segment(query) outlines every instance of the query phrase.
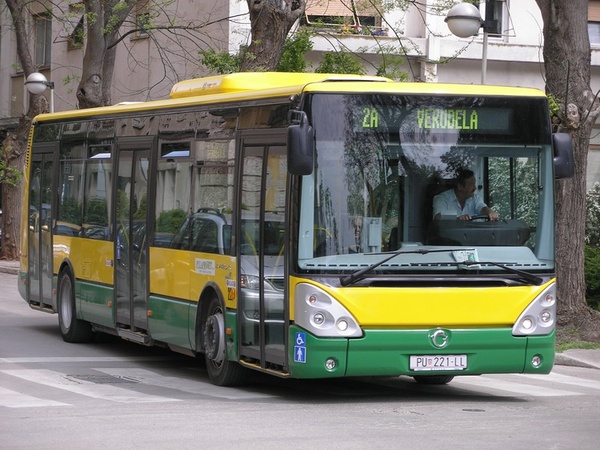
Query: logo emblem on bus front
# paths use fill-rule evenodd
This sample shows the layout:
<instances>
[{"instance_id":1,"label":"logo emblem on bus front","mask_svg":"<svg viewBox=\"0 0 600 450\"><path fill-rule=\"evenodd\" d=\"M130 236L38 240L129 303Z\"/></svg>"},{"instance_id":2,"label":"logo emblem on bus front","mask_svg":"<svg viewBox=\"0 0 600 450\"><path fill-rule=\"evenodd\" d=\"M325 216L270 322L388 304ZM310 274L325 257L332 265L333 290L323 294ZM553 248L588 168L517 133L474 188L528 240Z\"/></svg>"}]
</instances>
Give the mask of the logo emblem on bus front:
<instances>
[{"instance_id":1,"label":"logo emblem on bus front","mask_svg":"<svg viewBox=\"0 0 600 450\"><path fill-rule=\"evenodd\" d=\"M444 348L448 344L449 338L449 334L445 330L441 329L430 330L429 337L433 345L437 348Z\"/></svg>"}]
</instances>

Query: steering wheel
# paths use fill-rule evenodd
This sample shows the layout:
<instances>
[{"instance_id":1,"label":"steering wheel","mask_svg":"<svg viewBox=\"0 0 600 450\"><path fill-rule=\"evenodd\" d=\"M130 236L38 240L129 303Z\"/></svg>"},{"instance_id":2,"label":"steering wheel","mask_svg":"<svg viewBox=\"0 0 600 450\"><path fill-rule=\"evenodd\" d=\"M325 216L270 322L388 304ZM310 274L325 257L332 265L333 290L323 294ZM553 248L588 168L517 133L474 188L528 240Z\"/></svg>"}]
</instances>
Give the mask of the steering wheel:
<instances>
[{"instance_id":1,"label":"steering wheel","mask_svg":"<svg viewBox=\"0 0 600 450\"><path fill-rule=\"evenodd\" d=\"M478 220L490 221L490 219L488 215L473 215L475 216L471 216L469 220L471 221Z\"/></svg>"}]
</instances>

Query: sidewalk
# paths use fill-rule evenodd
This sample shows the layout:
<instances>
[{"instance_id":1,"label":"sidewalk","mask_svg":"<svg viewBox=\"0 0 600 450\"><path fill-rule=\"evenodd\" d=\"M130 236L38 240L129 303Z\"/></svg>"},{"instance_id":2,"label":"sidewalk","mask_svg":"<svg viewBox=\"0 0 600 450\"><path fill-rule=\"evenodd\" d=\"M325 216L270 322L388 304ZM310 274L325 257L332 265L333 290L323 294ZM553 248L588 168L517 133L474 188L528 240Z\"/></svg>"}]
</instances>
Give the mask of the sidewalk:
<instances>
[{"instance_id":1,"label":"sidewalk","mask_svg":"<svg viewBox=\"0 0 600 450\"><path fill-rule=\"evenodd\" d=\"M600 369L600 349L571 349L561 353L556 354L555 361L556 365L572 366L592 368ZM19 261L12 261L0 260L0 272L17 275L19 270Z\"/></svg>"}]
</instances>

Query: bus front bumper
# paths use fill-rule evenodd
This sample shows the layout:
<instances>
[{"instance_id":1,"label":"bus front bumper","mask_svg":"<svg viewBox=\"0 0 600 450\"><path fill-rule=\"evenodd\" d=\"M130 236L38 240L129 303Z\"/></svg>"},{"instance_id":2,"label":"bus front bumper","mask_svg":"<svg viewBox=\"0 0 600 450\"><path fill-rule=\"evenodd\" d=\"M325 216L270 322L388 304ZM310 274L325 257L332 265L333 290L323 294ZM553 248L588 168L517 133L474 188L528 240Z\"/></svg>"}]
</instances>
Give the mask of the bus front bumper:
<instances>
[{"instance_id":1,"label":"bus front bumper","mask_svg":"<svg viewBox=\"0 0 600 450\"><path fill-rule=\"evenodd\" d=\"M317 338L294 324L290 329L290 347L289 364L291 376L295 378L320 378L350 376L478 375L489 373L527 373L548 374L553 367L555 352L555 332L542 336L514 337L510 328L478 329L447 329L443 328L398 330L366 330L362 338L354 339L332 338Z\"/></svg>"}]
</instances>

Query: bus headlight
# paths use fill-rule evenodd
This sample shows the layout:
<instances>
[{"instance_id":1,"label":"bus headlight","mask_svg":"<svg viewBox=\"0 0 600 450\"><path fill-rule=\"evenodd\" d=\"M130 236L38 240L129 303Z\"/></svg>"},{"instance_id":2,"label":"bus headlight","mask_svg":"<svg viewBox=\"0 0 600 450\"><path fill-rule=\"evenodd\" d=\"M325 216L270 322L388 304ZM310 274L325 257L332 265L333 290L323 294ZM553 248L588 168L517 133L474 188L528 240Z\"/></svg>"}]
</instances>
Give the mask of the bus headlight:
<instances>
[{"instance_id":1,"label":"bus headlight","mask_svg":"<svg viewBox=\"0 0 600 450\"><path fill-rule=\"evenodd\" d=\"M362 337L362 331L355 319L352 317L348 310L335 299L321 289L305 283L301 283L296 286L295 293L295 323L319 337Z\"/></svg>"},{"instance_id":2,"label":"bus headlight","mask_svg":"<svg viewBox=\"0 0 600 450\"><path fill-rule=\"evenodd\" d=\"M547 288L531 302L529 306L524 310L512 328L512 334L515 336L543 335L549 334L554 330L556 321L556 286L554 283Z\"/></svg>"}]
</instances>

